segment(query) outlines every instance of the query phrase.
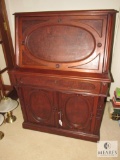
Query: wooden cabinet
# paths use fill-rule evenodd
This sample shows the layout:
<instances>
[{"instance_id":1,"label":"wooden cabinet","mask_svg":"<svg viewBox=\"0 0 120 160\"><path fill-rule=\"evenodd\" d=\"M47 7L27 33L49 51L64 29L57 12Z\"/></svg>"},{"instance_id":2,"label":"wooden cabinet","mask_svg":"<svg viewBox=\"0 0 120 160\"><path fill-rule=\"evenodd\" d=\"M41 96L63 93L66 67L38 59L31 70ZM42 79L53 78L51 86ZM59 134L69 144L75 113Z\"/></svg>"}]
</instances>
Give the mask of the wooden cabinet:
<instances>
[{"instance_id":1,"label":"wooden cabinet","mask_svg":"<svg viewBox=\"0 0 120 160\"><path fill-rule=\"evenodd\" d=\"M16 65L14 69L9 71L11 80L17 91L20 99L24 120L23 127L44 132L52 133L86 140L95 141L99 140L100 136L99 133L105 105L105 100L107 96L109 85L111 81L110 72L110 64L113 33L116 11L114 10L98 10L94 11L81 11L47 12L25 13L15 13L16 25Z\"/></svg>"},{"instance_id":2,"label":"wooden cabinet","mask_svg":"<svg viewBox=\"0 0 120 160\"><path fill-rule=\"evenodd\" d=\"M20 100L23 113L24 120L23 127L36 130L68 136L78 138L95 141L99 140L99 132L102 118L105 105L105 98L107 94L108 86L108 82L100 82L92 78L88 80L84 79L83 81L83 77L76 77L75 79L70 75L66 76L56 75L56 77L52 75L47 73L47 75L42 73L42 74L37 72L31 74L31 72L22 71L18 70L19 69L10 71L11 78L13 83L17 89Z\"/></svg>"},{"instance_id":3,"label":"wooden cabinet","mask_svg":"<svg viewBox=\"0 0 120 160\"><path fill-rule=\"evenodd\" d=\"M95 113L94 109L93 111L95 98L92 96L83 95L77 94L72 94L56 92L46 90L42 89L36 89L29 87L25 87L23 88L22 89L23 97L25 100L25 105L27 116L27 121L32 122L40 123L42 125L52 126L57 127L75 130L81 130L90 131L91 129L91 122Z\"/></svg>"},{"instance_id":4,"label":"wooden cabinet","mask_svg":"<svg viewBox=\"0 0 120 160\"><path fill-rule=\"evenodd\" d=\"M83 132L93 137L90 138L94 139L99 137L94 137L94 136L90 134L95 132L95 128L94 127L96 120L99 120L99 117L96 117L96 113L98 108L98 101L99 97L97 96L91 96L83 94L68 93L64 93L59 91L51 91L44 89L42 89L38 87L25 86L23 87L17 88L18 92L20 95L20 100L23 100L22 108L25 115L24 119L25 121L23 125L26 129L26 124L29 129L28 123L29 124L30 122L33 126L38 124L37 129L43 131L47 127L48 132L51 132L54 127L54 132L52 133L56 133L59 132L59 134L68 136L70 131L73 133L72 137L79 138L83 138ZM99 115L101 119L102 114L99 114ZM97 127L101 125L97 124ZM43 127L43 130L42 129L41 127ZM77 136L75 135L78 134ZM52 126L52 130L51 129Z\"/></svg>"}]
</instances>

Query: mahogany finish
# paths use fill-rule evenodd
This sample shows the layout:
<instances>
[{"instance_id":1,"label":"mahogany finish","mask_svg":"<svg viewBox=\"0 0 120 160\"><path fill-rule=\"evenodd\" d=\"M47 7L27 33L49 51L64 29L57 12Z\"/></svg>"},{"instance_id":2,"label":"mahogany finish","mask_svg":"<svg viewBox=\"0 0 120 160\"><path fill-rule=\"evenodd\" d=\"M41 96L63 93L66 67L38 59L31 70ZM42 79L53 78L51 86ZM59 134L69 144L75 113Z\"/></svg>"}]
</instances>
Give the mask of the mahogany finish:
<instances>
[{"instance_id":1,"label":"mahogany finish","mask_svg":"<svg viewBox=\"0 0 120 160\"><path fill-rule=\"evenodd\" d=\"M105 105L105 100L108 93L108 88L111 81L110 73L110 63L114 28L116 12L115 10L89 10L87 11L65 11L51 12L17 13L15 14L16 24L16 66L13 70L9 71L10 76L13 84L16 88L20 99L24 120L23 127L35 130L51 133L93 141L98 141L100 138L100 128Z\"/></svg>"}]
</instances>

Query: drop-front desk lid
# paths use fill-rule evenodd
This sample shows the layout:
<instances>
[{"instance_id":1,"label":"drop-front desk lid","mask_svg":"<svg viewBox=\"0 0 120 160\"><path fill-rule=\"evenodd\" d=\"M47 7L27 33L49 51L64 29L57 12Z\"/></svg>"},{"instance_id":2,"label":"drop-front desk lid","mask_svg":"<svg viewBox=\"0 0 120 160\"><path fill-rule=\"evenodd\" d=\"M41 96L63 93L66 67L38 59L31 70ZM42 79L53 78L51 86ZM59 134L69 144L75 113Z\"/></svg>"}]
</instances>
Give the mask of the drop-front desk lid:
<instances>
[{"instance_id":1,"label":"drop-front desk lid","mask_svg":"<svg viewBox=\"0 0 120 160\"><path fill-rule=\"evenodd\" d=\"M71 71L91 73L107 73L109 69L109 65L112 42L113 35L114 23L116 12L115 10L96 10L92 11L69 11L47 12L40 12L18 13L15 14L16 28L16 63L17 67L21 68L25 68L51 70Z\"/></svg>"}]
</instances>

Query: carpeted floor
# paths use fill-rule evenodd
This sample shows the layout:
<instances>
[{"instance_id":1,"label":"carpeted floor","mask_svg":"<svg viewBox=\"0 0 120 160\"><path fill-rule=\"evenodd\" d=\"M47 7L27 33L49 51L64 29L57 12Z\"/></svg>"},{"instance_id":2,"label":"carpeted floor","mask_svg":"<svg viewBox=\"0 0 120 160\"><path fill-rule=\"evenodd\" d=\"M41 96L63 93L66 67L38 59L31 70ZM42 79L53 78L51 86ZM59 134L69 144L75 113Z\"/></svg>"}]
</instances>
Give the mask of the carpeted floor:
<instances>
[{"instance_id":1,"label":"carpeted floor","mask_svg":"<svg viewBox=\"0 0 120 160\"><path fill-rule=\"evenodd\" d=\"M120 158L120 147L118 153L119 153L117 158L113 157L107 158L98 158L97 155L97 143L82 140L65 137L46 133L40 132L24 129L22 128L22 124L23 120L20 105L15 111L14 109L14 113L17 117L17 119L14 123L10 124L7 123L0 126L0 130L4 132L5 136L1 141L0 139L0 160L84 160L82 159L89 160L103 159L106 160L106 159L113 160L119 160ZM120 128L117 121L114 121L110 119L109 118L107 109L108 109L109 102L108 101L106 107L105 112L103 118L101 129L101 141L105 140L106 141L118 141L118 146L120 143Z\"/></svg>"}]
</instances>

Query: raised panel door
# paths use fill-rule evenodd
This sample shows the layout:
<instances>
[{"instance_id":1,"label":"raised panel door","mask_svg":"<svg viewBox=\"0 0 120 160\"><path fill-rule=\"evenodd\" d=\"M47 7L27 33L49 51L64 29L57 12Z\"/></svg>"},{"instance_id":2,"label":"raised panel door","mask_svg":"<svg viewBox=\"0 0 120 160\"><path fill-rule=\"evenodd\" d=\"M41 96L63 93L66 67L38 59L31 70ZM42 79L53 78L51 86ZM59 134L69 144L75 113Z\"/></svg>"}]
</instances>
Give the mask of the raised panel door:
<instances>
[{"instance_id":1,"label":"raised panel door","mask_svg":"<svg viewBox=\"0 0 120 160\"><path fill-rule=\"evenodd\" d=\"M94 96L90 96L77 94L64 94L60 93L59 96L59 127L62 128L73 130L79 131L92 132L92 124L94 121L95 110L96 110L94 105L95 99L95 97Z\"/></svg>"},{"instance_id":2,"label":"raised panel door","mask_svg":"<svg viewBox=\"0 0 120 160\"><path fill-rule=\"evenodd\" d=\"M40 89L29 87L24 87L22 90L22 92L24 100L26 112L27 121L33 123L37 123L41 125L54 126L55 126L55 112L56 108L54 106L54 92L47 91L42 89Z\"/></svg>"}]
</instances>

